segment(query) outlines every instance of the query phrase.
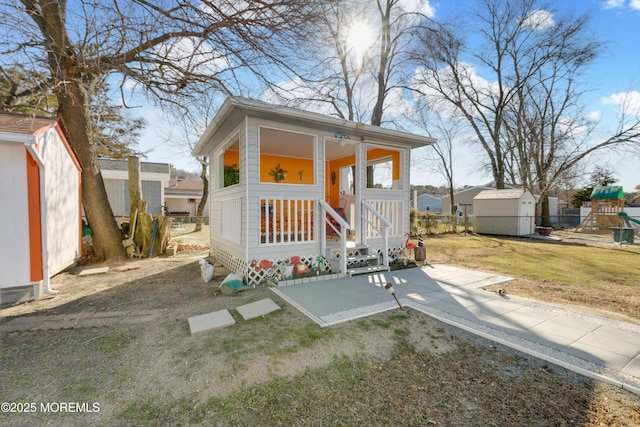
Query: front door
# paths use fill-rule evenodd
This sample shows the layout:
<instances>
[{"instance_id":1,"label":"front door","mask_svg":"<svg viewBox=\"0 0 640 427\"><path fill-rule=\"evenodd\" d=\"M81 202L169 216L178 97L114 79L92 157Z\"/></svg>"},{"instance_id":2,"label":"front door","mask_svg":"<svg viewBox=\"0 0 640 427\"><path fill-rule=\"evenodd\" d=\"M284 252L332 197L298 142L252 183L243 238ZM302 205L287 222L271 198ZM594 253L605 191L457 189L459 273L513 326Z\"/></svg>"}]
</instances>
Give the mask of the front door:
<instances>
[{"instance_id":1,"label":"front door","mask_svg":"<svg viewBox=\"0 0 640 427\"><path fill-rule=\"evenodd\" d=\"M354 230L358 227L357 215L356 188L356 151L360 144L347 139L327 139L325 147L325 164L326 168L325 201L345 219L349 223L352 230L349 236L355 236Z\"/></svg>"}]
</instances>

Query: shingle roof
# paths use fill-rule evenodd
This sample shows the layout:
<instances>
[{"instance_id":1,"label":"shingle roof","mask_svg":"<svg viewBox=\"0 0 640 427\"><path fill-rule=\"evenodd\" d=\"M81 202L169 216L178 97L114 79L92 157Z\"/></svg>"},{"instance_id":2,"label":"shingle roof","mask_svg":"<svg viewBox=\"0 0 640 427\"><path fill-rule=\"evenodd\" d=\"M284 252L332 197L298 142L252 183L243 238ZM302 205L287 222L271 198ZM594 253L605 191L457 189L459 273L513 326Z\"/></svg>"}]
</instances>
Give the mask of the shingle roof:
<instances>
[{"instance_id":1,"label":"shingle roof","mask_svg":"<svg viewBox=\"0 0 640 427\"><path fill-rule=\"evenodd\" d=\"M100 168L104 170L128 171L128 160L105 159L99 159ZM170 165L166 163L140 162L140 172L157 173L170 173Z\"/></svg>"},{"instance_id":2,"label":"shingle roof","mask_svg":"<svg viewBox=\"0 0 640 427\"><path fill-rule=\"evenodd\" d=\"M479 193L474 199L516 199L521 197L525 193L526 189L504 189L500 190L485 190Z\"/></svg>"},{"instance_id":3,"label":"shingle roof","mask_svg":"<svg viewBox=\"0 0 640 427\"><path fill-rule=\"evenodd\" d=\"M51 125L57 122L57 119L53 117L37 117L30 115L16 113L0 112L0 131L29 135L33 134L38 130Z\"/></svg>"}]
</instances>

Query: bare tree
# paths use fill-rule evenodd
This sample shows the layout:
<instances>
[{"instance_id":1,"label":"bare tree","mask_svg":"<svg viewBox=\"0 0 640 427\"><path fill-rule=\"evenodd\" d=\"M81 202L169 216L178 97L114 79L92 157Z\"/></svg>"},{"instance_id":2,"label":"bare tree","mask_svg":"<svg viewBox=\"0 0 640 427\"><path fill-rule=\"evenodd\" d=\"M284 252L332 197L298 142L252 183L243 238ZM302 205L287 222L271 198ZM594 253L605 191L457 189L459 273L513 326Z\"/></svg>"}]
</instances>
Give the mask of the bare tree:
<instances>
[{"instance_id":1,"label":"bare tree","mask_svg":"<svg viewBox=\"0 0 640 427\"><path fill-rule=\"evenodd\" d=\"M430 136L437 139L436 143L426 148L428 154L423 157L420 161L424 161L432 166L434 171L440 174L445 180L450 198L450 212L455 214L454 177L454 162L458 146L463 142L467 142L464 136L465 130L465 122L463 118L444 114L440 109L432 105L431 106L425 105L424 99L417 101L414 111L408 119Z\"/></svg>"},{"instance_id":2,"label":"bare tree","mask_svg":"<svg viewBox=\"0 0 640 427\"><path fill-rule=\"evenodd\" d=\"M301 108L322 111L345 119L369 123L379 126L391 116L390 108L402 103L402 92L407 86L407 76L410 72L410 53L413 49L415 29L433 14L427 0L410 3L398 0L331 0L322 3L320 19L314 21L314 37L307 40L310 58L305 67L299 67L299 78L281 87L274 87L270 93L277 101Z\"/></svg>"},{"instance_id":3,"label":"bare tree","mask_svg":"<svg viewBox=\"0 0 640 427\"><path fill-rule=\"evenodd\" d=\"M422 66L416 76L414 87L426 96L444 99L467 119L486 153L497 188L504 188L507 160L512 149L511 141L505 134L505 124L512 104L522 97L525 86L532 78L544 80L554 73L554 64L566 56L573 58L576 66L583 66L597 53L598 45L588 38L587 18L565 18L555 22L538 0L480 0L477 8L470 12L464 26L457 23L456 28L464 27L464 34L457 34L452 25L444 25L425 31L421 37L423 48L417 57Z\"/></svg>"},{"instance_id":4,"label":"bare tree","mask_svg":"<svg viewBox=\"0 0 640 427\"><path fill-rule=\"evenodd\" d=\"M183 97L211 89L230 93L239 90L236 77L242 72L264 77L264 65L273 64L284 47L283 38L303 21L308 3L295 0L237 1L227 0L188 2L176 2L168 0L97 0L92 2L57 0L5 0L0 7L3 22L0 26L0 60L3 65L22 64L46 75L46 82L56 96L58 107L57 113L82 166L82 195L85 214L89 224L94 230L94 247L99 258L117 259L123 257L122 234L111 212L98 164L96 151L90 140L89 86L108 75L112 79L120 78L121 93L126 94L129 86L136 86L145 94L159 101L176 102Z\"/></svg>"}]
</instances>

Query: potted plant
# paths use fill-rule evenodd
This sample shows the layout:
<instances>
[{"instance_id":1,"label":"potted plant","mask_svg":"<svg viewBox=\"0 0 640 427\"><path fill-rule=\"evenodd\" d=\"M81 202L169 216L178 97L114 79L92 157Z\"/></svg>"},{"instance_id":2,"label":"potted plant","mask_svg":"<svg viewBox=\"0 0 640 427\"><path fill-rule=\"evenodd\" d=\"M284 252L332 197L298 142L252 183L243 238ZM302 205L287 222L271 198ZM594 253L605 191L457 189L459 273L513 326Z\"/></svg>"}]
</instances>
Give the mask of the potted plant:
<instances>
[{"instance_id":1,"label":"potted plant","mask_svg":"<svg viewBox=\"0 0 640 427\"><path fill-rule=\"evenodd\" d=\"M278 163L275 168L274 168L270 170L269 175L274 177L275 181L278 183L286 178L286 176L288 171L284 170L280 165L280 163Z\"/></svg>"}]
</instances>

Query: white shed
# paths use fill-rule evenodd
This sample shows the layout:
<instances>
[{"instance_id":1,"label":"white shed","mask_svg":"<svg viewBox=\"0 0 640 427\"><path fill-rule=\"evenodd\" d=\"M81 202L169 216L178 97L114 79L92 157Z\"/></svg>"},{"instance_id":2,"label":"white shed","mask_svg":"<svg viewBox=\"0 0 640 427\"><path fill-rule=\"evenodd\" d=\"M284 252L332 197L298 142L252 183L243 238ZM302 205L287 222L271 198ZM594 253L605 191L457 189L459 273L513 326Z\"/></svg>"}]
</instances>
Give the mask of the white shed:
<instances>
[{"instance_id":1,"label":"white shed","mask_svg":"<svg viewBox=\"0 0 640 427\"><path fill-rule=\"evenodd\" d=\"M484 190L473 198L473 209L475 214L474 229L476 233L514 236L533 235L535 227L535 197L526 189L508 189L506 190Z\"/></svg>"},{"instance_id":2,"label":"white shed","mask_svg":"<svg viewBox=\"0 0 640 427\"><path fill-rule=\"evenodd\" d=\"M67 141L60 124L55 118L39 118L22 114L0 113L0 197L2 204L0 211L0 241L0 303L9 303L25 298L39 298L42 291L51 294L56 293L49 288L49 278L70 265L81 255L81 168Z\"/></svg>"}]
</instances>

